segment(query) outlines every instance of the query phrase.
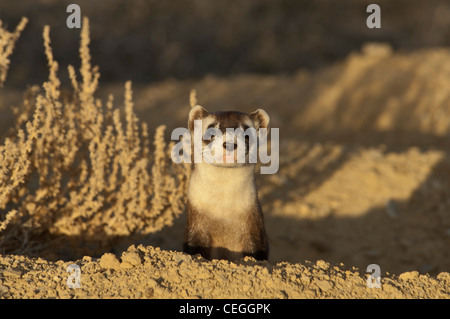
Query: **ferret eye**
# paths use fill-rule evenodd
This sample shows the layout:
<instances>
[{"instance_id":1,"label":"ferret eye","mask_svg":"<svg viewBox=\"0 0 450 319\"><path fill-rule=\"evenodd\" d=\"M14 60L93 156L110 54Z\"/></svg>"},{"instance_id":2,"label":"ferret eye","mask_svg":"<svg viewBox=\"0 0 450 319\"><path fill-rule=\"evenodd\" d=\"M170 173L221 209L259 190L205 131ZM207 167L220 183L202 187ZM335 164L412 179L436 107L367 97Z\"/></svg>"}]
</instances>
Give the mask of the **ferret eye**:
<instances>
[{"instance_id":1,"label":"ferret eye","mask_svg":"<svg viewBox=\"0 0 450 319\"><path fill-rule=\"evenodd\" d=\"M205 139L213 141L215 138L214 130L211 129L215 128L216 123L215 125L214 123L208 126L205 132L204 137Z\"/></svg>"},{"instance_id":2,"label":"ferret eye","mask_svg":"<svg viewBox=\"0 0 450 319\"><path fill-rule=\"evenodd\" d=\"M204 136L204 139L213 141L215 139L215 135L213 134L209 131L207 131Z\"/></svg>"}]
</instances>

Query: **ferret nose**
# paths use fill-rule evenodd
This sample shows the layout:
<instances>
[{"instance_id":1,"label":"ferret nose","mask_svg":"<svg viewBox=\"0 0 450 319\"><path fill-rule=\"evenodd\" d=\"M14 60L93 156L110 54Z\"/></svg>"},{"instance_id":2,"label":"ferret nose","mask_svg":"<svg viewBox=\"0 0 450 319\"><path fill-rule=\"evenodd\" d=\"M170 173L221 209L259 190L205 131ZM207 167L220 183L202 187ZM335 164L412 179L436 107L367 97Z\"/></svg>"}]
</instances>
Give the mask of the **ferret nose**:
<instances>
[{"instance_id":1,"label":"ferret nose","mask_svg":"<svg viewBox=\"0 0 450 319\"><path fill-rule=\"evenodd\" d=\"M226 149L228 151L232 151L236 149L237 148L237 144L235 143L230 143L224 142L223 145L224 149Z\"/></svg>"}]
</instances>

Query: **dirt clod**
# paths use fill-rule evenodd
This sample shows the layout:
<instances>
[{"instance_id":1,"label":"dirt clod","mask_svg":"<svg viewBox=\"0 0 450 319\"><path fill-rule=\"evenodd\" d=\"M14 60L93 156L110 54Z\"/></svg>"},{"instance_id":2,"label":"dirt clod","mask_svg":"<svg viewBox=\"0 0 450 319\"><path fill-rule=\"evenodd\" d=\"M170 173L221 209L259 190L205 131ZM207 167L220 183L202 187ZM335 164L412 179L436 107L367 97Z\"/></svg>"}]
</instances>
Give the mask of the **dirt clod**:
<instances>
[{"instance_id":1,"label":"dirt clod","mask_svg":"<svg viewBox=\"0 0 450 319\"><path fill-rule=\"evenodd\" d=\"M418 278L419 274L419 272L417 271L413 271L409 272L406 272L399 275L399 279L403 281L406 281Z\"/></svg>"},{"instance_id":2,"label":"dirt clod","mask_svg":"<svg viewBox=\"0 0 450 319\"><path fill-rule=\"evenodd\" d=\"M101 257L100 262L100 266L105 269L118 269L120 266L121 265L119 261L115 255L110 253L106 253Z\"/></svg>"},{"instance_id":3,"label":"dirt clod","mask_svg":"<svg viewBox=\"0 0 450 319\"><path fill-rule=\"evenodd\" d=\"M124 263L128 264L132 266L136 266L140 264L141 264L141 259L138 253L136 252L124 252L122 255L121 259L122 261L122 267Z\"/></svg>"}]
</instances>

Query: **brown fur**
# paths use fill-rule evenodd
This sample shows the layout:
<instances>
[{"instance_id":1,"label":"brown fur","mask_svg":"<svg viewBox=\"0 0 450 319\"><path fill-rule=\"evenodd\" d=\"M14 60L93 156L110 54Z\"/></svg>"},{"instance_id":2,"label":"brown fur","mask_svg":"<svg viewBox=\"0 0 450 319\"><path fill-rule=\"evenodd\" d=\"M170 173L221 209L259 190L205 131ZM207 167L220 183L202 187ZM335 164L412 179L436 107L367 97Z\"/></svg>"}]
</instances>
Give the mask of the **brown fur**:
<instances>
[{"instance_id":1,"label":"brown fur","mask_svg":"<svg viewBox=\"0 0 450 319\"><path fill-rule=\"evenodd\" d=\"M255 202L255 206L240 220L231 220L227 223L220 222L208 217L204 214L199 214L188 202L187 209L187 221L184 240L184 252L191 254L199 254L208 259L220 259L235 260L249 255L257 260L267 260L269 251L267 235L265 229L262 211L258 202ZM246 230L242 233L237 235L237 229L241 229L242 226Z\"/></svg>"},{"instance_id":2,"label":"brown fur","mask_svg":"<svg viewBox=\"0 0 450 319\"><path fill-rule=\"evenodd\" d=\"M249 186L254 194L253 202L249 200L248 205L244 205L246 211L230 217L220 218L213 212L197 210L188 199L187 206L187 221L184 239L183 250L190 254L199 254L208 259L220 259L235 260L248 255L258 260L267 260L269 249L264 223L263 214L257 195L253 174L253 173L239 182ZM203 108L197 107L190 112L188 126L192 133L194 128L193 121L211 115L217 120L211 125L215 126L219 122L219 128L224 134L227 128L236 128L250 118L256 128L268 126L268 119L258 111L248 114L234 111L210 113ZM203 195L208 201L235 201L235 198L220 198L220 193L214 198L208 197L208 190L206 189ZM233 180L220 180L224 177L217 176L217 185L220 189L221 183L233 183ZM195 164L193 173L195 173L196 165L210 165L208 164ZM214 203L212 205L206 207L214 207ZM240 206L237 202L236 208ZM235 168L225 168L231 170Z\"/></svg>"}]
</instances>

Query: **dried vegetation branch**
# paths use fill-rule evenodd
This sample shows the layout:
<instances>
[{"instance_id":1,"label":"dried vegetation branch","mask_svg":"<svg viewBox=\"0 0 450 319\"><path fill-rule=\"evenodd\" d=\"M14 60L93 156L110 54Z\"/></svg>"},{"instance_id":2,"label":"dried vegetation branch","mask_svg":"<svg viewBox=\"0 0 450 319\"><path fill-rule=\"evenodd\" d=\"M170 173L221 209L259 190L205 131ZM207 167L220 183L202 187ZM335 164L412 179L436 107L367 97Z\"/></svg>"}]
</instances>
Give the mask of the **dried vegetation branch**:
<instances>
[{"instance_id":1,"label":"dried vegetation branch","mask_svg":"<svg viewBox=\"0 0 450 319\"><path fill-rule=\"evenodd\" d=\"M10 62L9 58L13 51L15 44L21 33L25 27L28 21L28 18L23 17L20 22L17 26L14 32L10 32L3 28L3 24L0 19L0 85L2 86L6 79L7 74Z\"/></svg>"}]
</instances>

